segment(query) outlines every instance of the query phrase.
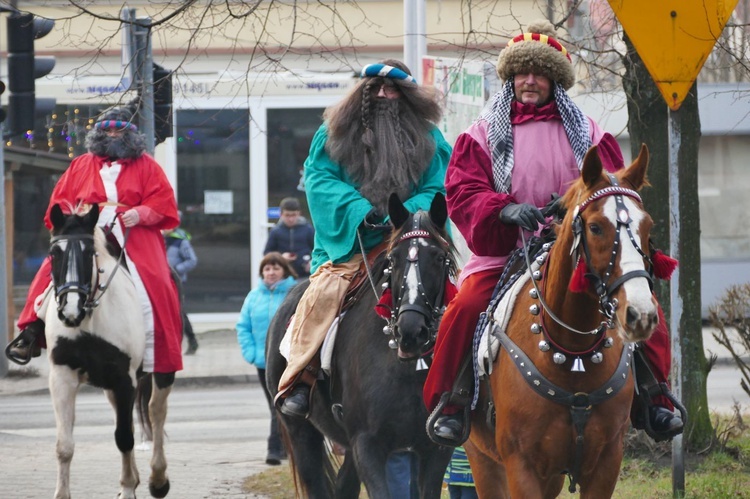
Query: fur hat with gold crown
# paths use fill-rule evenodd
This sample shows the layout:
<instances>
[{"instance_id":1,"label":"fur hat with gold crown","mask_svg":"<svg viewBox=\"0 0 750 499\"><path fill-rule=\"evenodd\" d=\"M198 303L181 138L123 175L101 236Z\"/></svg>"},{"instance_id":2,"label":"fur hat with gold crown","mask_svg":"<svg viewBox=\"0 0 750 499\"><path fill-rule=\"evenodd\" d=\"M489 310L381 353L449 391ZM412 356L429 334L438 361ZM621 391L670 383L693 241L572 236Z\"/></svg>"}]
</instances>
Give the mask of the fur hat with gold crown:
<instances>
[{"instance_id":1,"label":"fur hat with gold crown","mask_svg":"<svg viewBox=\"0 0 750 499\"><path fill-rule=\"evenodd\" d=\"M555 38L556 34L554 26L548 20L540 20L530 24L525 32L509 40L506 48L500 52L496 68L498 76L505 81L511 79L514 75L532 73L545 76L559 84L566 90L572 87L575 82L575 76L570 56L566 48Z\"/></svg>"}]
</instances>

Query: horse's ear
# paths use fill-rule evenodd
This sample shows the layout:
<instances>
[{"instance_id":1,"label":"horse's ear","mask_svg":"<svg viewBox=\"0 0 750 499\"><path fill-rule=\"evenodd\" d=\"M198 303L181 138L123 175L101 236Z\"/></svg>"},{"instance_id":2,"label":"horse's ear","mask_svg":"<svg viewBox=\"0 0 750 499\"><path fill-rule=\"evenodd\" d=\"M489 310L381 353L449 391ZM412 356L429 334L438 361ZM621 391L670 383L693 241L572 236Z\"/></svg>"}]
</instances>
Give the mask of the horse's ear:
<instances>
[{"instance_id":1,"label":"horse's ear","mask_svg":"<svg viewBox=\"0 0 750 499\"><path fill-rule=\"evenodd\" d=\"M62 209L59 204L54 204L51 209L50 214L50 219L54 228L57 229L63 226L65 222L65 217L63 213Z\"/></svg>"},{"instance_id":2,"label":"horse's ear","mask_svg":"<svg viewBox=\"0 0 750 499\"><path fill-rule=\"evenodd\" d=\"M444 229L447 218L448 217L447 208L445 197L442 193L438 192L435 195L432 201L429 212L430 218L437 227Z\"/></svg>"},{"instance_id":3,"label":"horse's ear","mask_svg":"<svg viewBox=\"0 0 750 499\"><path fill-rule=\"evenodd\" d=\"M99 215L99 208L98 204L93 204L88 212L85 217L85 220L88 226L93 229L96 225Z\"/></svg>"},{"instance_id":4,"label":"horse's ear","mask_svg":"<svg viewBox=\"0 0 750 499\"><path fill-rule=\"evenodd\" d=\"M587 152L584 158L581 174L582 179L587 187L592 187L601 177L603 168L601 160L598 153L597 146L593 145Z\"/></svg>"},{"instance_id":5,"label":"horse's ear","mask_svg":"<svg viewBox=\"0 0 750 499\"><path fill-rule=\"evenodd\" d=\"M624 174L623 179L631 184L635 190L638 190L645 185L649 185L646 176L649 160L649 152L645 143L643 143L640 149L638 157L635 160L627 169Z\"/></svg>"},{"instance_id":6,"label":"horse's ear","mask_svg":"<svg viewBox=\"0 0 750 499\"><path fill-rule=\"evenodd\" d=\"M409 219L410 213L403 204L397 194L393 193L389 196L388 212L391 222L396 229L401 228L405 222Z\"/></svg>"}]
</instances>

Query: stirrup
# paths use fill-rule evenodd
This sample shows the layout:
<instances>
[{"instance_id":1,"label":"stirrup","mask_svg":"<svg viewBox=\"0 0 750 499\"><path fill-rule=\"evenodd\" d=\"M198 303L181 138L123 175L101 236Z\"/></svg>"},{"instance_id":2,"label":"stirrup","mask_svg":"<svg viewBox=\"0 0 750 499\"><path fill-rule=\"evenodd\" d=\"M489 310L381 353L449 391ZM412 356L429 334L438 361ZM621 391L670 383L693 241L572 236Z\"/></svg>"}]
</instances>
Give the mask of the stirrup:
<instances>
[{"instance_id":1,"label":"stirrup","mask_svg":"<svg viewBox=\"0 0 750 499\"><path fill-rule=\"evenodd\" d=\"M441 397L439 402L426 421L426 430L429 438L436 444L448 447L456 447L464 443L469 437L471 425L470 419L471 415L471 409L470 405L463 405L463 413L464 425L462 434L458 443L441 437L436 434L434 429L437 419L443 416L442 412L450 400L450 393L445 392Z\"/></svg>"},{"instance_id":2,"label":"stirrup","mask_svg":"<svg viewBox=\"0 0 750 499\"><path fill-rule=\"evenodd\" d=\"M656 442L670 440L675 436L681 434L687 421L687 412L685 408L669 389L666 383L657 381L650 366L647 361L641 348L635 348L634 353L634 364L638 398L638 417L633 422L633 426L637 429L642 429ZM658 431L652 427L648 408L653 405L652 399L660 395L666 397L680 414L683 423L683 427L665 431Z\"/></svg>"},{"instance_id":3,"label":"stirrup","mask_svg":"<svg viewBox=\"0 0 750 499\"><path fill-rule=\"evenodd\" d=\"M30 343L27 348L28 352L26 356L22 357L14 354L12 350L22 342L26 339L20 334L16 338L9 342L5 349L5 356L11 361L19 365L25 365L29 363L33 357L34 342Z\"/></svg>"}]
</instances>

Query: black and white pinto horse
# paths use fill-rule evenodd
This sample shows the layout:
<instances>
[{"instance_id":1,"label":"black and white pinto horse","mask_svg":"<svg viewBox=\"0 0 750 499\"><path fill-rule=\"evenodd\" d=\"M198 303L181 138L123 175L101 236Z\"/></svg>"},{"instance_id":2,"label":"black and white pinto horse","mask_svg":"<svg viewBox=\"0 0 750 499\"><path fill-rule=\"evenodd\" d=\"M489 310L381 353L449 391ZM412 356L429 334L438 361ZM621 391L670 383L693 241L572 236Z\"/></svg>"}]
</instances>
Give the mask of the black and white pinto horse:
<instances>
[{"instance_id":1,"label":"black and white pinto horse","mask_svg":"<svg viewBox=\"0 0 750 499\"><path fill-rule=\"evenodd\" d=\"M48 293L44 319L50 369L49 386L56 418L58 471L55 499L70 499L70 467L74 451L73 433L76 395L80 384L85 383L104 389L116 415L115 442L122 456L119 498L126 499L136 498L135 490L140 481L134 457L134 432L133 409L137 396L137 376L144 354L146 337L140 301L132 278L117 256L117 251L108 244L103 230L96 227L99 214L98 205L93 205L89 213L65 215L59 205L54 205L50 215L53 226L50 248L54 294ZM152 497L166 497L169 488L163 444L167 399L174 377L173 373L155 381L148 405L148 417L141 420L152 427L143 429L154 436L149 487ZM54 298L56 307L50 302Z\"/></svg>"},{"instance_id":2,"label":"black and white pinto horse","mask_svg":"<svg viewBox=\"0 0 750 499\"><path fill-rule=\"evenodd\" d=\"M386 258L380 257L369 270L376 290L389 289L392 296L391 315L386 324L373 310L379 299L370 283L365 283L359 290L354 303L340 318L330 369L330 375L319 381L314 390L309 419L291 417L278 413L286 434L296 486L304 498L358 498L363 482L371 499L390 498L386 477L386 461L392 452L410 450L418 459L420 496L424 498L439 498L444 473L453 449L434 444L428 437L424 428L428 414L422 399L422 392L427 370L416 367L432 349L443 306L449 278L455 271L452 246L445 231L447 213L444 196L438 193L428 212L409 213L396 195L390 198L389 215L394 228ZM289 321L306 286L302 283L291 291L270 325L267 343L267 375L269 390L275 395L286 361L278 350ZM346 447L346 454L338 473L325 443L325 437Z\"/></svg>"}]
</instances>

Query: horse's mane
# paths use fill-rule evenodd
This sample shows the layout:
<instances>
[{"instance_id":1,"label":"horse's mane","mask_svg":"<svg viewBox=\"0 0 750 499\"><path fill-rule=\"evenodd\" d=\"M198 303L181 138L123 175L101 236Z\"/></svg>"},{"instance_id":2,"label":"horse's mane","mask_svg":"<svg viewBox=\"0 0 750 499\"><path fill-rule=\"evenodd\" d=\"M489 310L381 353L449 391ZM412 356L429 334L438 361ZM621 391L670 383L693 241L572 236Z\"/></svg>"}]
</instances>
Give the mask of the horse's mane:
<instances>
[{"instance_id":1,"label":"horse's mane","mask_svg":"<svg viewBox=\"0 0 750 499\"><path fill-rule=\"evenodd\" d=\"M451 277L457 277L458 269L456 264L457 260L458 251L446 229L437 227L429 216L428 211L420 210L412 216L416 217L420 217L419 224L421 229L426 230L442 249L451 256L449 271ZM388 251L389 253L402 235L411 230L411 224L408 220L399 230L392 232L388 245Z\"/></svg>"}]
</instances>

